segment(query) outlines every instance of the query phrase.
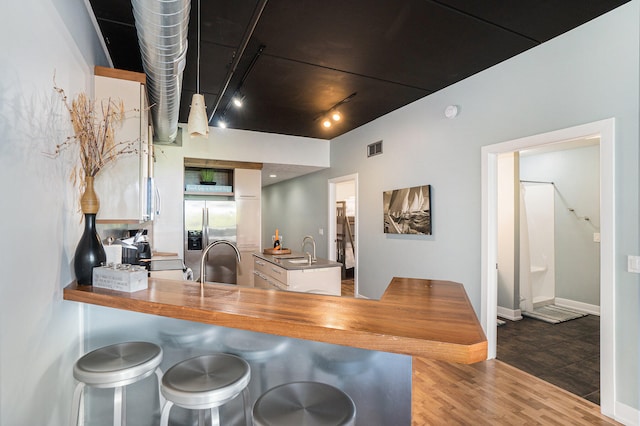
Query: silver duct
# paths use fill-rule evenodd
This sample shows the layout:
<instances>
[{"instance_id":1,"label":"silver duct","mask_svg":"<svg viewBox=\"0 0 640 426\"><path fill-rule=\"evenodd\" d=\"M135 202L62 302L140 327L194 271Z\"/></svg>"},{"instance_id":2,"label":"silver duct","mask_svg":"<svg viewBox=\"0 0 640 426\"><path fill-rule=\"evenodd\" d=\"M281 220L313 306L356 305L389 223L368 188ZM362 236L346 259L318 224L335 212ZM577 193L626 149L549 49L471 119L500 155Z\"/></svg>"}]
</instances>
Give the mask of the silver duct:
<instances>
[{"instance_id":1,"label":"silver duct","mask_svg":"<svg viewBox=\"0 0 640 426\"><path fill-rule=\"evenodd\" d=\"M178 132L178 120L183 71L185 66L187 49L187 37L191 0L132 0L133 10L143 65L147 80L147 89L154 128L155 142L166 143L174 143Z\"/></svg>"}]
</instances>

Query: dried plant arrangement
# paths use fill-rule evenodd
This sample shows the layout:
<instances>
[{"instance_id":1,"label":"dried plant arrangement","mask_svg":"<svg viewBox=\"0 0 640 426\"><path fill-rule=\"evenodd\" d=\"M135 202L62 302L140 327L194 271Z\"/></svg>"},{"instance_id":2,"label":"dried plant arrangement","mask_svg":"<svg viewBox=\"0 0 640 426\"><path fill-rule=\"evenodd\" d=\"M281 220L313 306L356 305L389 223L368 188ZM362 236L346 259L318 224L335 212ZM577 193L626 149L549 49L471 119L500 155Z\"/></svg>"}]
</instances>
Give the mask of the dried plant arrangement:
<instances>
[{"instance_id":1,"label":"dried plant arrangement","mask_svg":"<svg viewBox=\"0 0 640 426\"><path fill-rule=\"evenodd\" d=\"M61 98L63 103L69 114L74 133L56 146L54 153L45 153L51 157L58 157L65 149L77 148L79 155L78 162L73 168L70 176L71 182L83 193L86 177L94 177L106 166L122 156L138 153L137 140L131 141L116 141L116 130L123 124L126 112L122 101L116 101L111 98L99 101L93 101L83 92L79 93L74 99L70 101L64 90L56 86L54 78L54 89Z\"/></svg>"}]
</instances>

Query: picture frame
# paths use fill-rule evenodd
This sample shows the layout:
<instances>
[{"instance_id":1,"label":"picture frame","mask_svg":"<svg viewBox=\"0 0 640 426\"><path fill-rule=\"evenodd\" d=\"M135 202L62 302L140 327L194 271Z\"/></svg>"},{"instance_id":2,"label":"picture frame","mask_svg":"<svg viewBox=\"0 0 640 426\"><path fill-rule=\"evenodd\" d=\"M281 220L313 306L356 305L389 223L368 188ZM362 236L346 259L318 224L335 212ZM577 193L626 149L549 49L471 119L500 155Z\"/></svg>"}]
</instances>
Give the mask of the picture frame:
<instances>
[{"instance_id":1,"label":"picture frame","mask_svg":"<svg viewBox=\"0 0 640 426\"><path fill-rule=\"evenodd\" d=\"M405 234L432 235L431 187L431 185L422 185L413 187L391 190L383 192L383 224L384 233L393 234Z\"/></svg>"}]
</instances>

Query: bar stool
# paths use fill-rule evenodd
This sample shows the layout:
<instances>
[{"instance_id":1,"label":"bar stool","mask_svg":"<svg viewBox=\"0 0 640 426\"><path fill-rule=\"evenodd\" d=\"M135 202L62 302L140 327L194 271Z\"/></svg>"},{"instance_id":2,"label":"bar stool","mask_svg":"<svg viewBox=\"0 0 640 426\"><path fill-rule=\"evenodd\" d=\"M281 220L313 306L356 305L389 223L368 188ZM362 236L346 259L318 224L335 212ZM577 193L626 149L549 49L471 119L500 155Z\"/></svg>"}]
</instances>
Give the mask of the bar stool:
<instances>
[{"instance_id":1,"label":"bar stool","mask_svg":"<svg viewBox=\"0 0 640 426\"><path fill-rule=\"evenodd\" d=\"M254 378L259 379L259 389L252 389L260 394L268 389L267 382L268 382L267 363L275 357L281 355L289 345L289 339L279 336L268 335L259 333L251 333L244 331L231 331L226 334L222 340L222 346L224 351L238 356L247 361L254 367ZM255 374L255 370L258 370L258 375Z\"/></svg>"},{"instance_id":2,"label":"bar stool","mask_svg":"<svg viewBox=\"0 0 640 426\"><path fill-rule=\"evenodd\" d=\"M159 402L161 408L164 402L159 390L163 372L158 367L163 359L163 352L160 346L147 342L124 342L103 347L89 352L76 361L73 370L74 378L79 382L74 391L70 424L79 424L80 405L83 398L85 386L100 388L114 388L114 426L121 426L126 424L126 410L125 406L126 396L125 386L142 380L155 373L158 379Z\"/></svg>"},{"instance_id":3,"label":"bar stool","mask_svg":"<svg viewBox=\"0 0 640 426\"><path fill-rule=\"evenodd\" d=\"M253 407L253 420L255 426L350 426L355 425L356 408L352 399L345 393L339 389L324 383L316 382L291 382L272 388L258 398Z\"/></svg>"},{"instance_id":4,"label":"bar stool","mask_svg":"<svg viewBox=\"0 0 640 426\"><path fill-rule=\"evenodd\" d=\"M212 426L218 426L220 422L218 408L235 398L241 393L243 394L243 407L245 424L248 420L247 412L249 404L248 388L251 373L249 364L244 360L234 355L222 353L203 355L182 361L167 370L162 379L161 391L166 400L161 416L161 426L167 426L171 409L174 404L180 407L192 410L199 410L199 425L204 426L205 410L210 409Z\"/></svg>"}]
</instances>

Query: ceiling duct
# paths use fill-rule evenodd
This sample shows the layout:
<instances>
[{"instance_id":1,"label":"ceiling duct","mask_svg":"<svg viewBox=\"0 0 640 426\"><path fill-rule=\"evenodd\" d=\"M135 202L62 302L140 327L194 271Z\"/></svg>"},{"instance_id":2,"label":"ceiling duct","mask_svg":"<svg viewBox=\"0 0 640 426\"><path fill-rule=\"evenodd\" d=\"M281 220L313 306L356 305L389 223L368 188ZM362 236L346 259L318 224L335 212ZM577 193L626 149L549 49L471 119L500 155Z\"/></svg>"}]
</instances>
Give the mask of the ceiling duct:
<instances>
[{"instance_id":1,"label":"ceiling duct","mask_svg":"<svg viewBox=\"0 0 640 426\"><path fill-rule=\"evenodd\" d=\"M190 0L132 0L133 9L143 66L147 80L147 89L154 128L154 142L159 143L174 143L178 133L178 120L183 71L185 67L187 48L187 38L190 8Z\"/></svg>"}]
</instances>

